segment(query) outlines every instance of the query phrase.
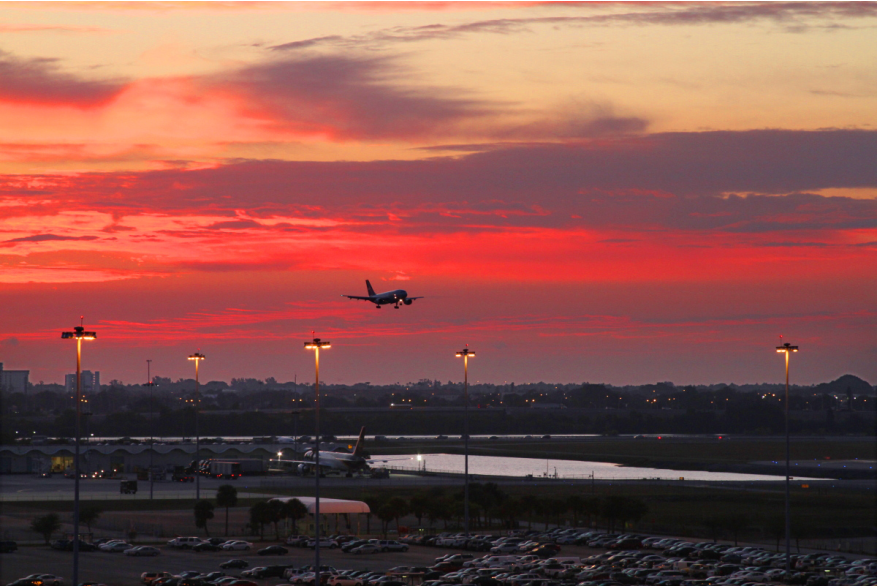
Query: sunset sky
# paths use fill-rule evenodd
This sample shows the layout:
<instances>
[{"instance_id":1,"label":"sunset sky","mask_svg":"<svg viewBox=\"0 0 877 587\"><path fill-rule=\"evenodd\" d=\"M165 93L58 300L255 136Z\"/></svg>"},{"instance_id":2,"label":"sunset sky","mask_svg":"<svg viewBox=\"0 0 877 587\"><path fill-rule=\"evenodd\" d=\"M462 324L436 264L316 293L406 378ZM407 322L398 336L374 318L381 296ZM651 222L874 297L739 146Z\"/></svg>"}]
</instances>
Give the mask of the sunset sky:
<instances>
[{"instance_id":1,"label":"sunset sky","mask_svg":"<svg viewBox=\"0 0 877 587\"><path fill-rule=\"evenodd\" d=\"M0 360L7 369L30 369L32 382L56 382L75 369L75 346L59 336L84 318L99 340L85 344L83 367L127 383L145 382L147 358L155 376L193 377L187 354L202 350L202 380L244 377L313 381L313 355L302 349L312 330L334 344L321 358L321 377L330 383L462 380L462 363L452 355L466 343L478 354L469 366L472 381L648 383L780 382L784 377L779 335L801 348L791 367L793 383L817 383L849 373L877 381L877 3L297 3L0 3ZM365 278L379 291L401 288L425 298L399 310L341 298L341 294L365 295Z\"/></svg>"}]
</instances>

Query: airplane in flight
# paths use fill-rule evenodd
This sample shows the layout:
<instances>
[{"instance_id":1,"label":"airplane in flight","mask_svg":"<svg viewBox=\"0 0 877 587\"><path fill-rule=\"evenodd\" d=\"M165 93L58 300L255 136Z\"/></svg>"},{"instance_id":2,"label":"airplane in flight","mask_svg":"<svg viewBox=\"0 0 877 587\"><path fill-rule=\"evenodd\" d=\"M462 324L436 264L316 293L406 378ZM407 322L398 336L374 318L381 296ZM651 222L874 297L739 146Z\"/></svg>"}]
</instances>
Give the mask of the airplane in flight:
<instances>
[{"instance_id":1,"label":"airplane in flight","mask_svg":"<svg viewBox=\"0 0 877 587\"><path fill-rule=\"evenodd\" d=\"M395 309L400 308L399 304L411 305L415 299L420 299L422 297L408 297L407 291L399 289L378 294L376 294L369 280L365 280L369 296L355 296L342 294L342 297L346 297L352 299L368 301L375 304L379 310L382 305L393 304Z\"/></svg>"},{"instance_id":2,"label":"airplane in flight","mask_svg":"<svg viewBox=\"0 0 877 587\"><path fill-rule=\"evenodd\" d=\"M342 473L351 478L354 473L368 472L371 464L384 461L371 460L369 455L365 450L365 442L364 437L365 427L362 427L355 446L352 453L339 450L331 451L319 450L320 464L321 473L325 475L328 472L337 472ZM315 472L316 465L315 460L318 441L316 446L305 451L303 460L285 460L280 458L271 461L284 464L296 466L298 472L302 475L307 475Z\"/></svg>"}]
</instances>

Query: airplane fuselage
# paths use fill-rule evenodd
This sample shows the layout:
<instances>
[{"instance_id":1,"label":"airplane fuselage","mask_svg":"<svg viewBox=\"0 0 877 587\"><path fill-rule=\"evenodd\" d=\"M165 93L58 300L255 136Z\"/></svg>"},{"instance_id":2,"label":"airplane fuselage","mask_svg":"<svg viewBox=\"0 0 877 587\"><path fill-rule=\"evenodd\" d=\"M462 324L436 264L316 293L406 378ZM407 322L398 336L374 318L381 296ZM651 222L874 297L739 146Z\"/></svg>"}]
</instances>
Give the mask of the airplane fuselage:
<instances>
[{"instance_id":1,"label":"airplane fuselage","mask_svg":"<svg viewBox=\"0 0 877 587\"><path fill-rule=\"evenodd\" d=\"M369 296L372 302L379 305L404 303L407 298L407 291L399 289L374 295L375 296Z\"/></svg>"}]
</instances>

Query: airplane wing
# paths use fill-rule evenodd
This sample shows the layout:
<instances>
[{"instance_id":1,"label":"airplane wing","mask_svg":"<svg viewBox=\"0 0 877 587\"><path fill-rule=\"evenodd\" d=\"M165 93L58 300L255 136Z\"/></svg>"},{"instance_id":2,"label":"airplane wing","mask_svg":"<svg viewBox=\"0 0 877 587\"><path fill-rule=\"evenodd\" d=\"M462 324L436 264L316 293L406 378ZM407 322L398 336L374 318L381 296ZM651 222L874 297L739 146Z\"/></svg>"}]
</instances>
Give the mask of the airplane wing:
<instances>
[{"instance_id":1,"label":"airplane wing","mask_svg":"<svg viewBox=\"0 0 877 587\"><path fill-rule=\"evenodd\" d=\"M369 297L359 296L348 295L342 294L342 297L346 297L350 299L361 300L367 301L371 301L373 300Z\"/></svg>"}]
</instances>

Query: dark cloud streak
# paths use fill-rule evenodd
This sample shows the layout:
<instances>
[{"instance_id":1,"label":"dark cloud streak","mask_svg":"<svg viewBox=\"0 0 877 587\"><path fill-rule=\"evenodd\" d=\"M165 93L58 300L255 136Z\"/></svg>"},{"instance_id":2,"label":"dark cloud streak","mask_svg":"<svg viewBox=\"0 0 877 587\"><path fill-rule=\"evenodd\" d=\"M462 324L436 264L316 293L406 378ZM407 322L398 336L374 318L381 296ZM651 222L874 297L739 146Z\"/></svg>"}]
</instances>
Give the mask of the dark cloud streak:
<instances>
[{"instance_id":1,"label":"dark cloud streak","mask_svg":"<svg viewBox=\"0 0 877 587\"><path fill-rule=\"evenodd\" d=\"M877 4L870 2L755 2L751 3L657 4L655 9L596 15L493 19L452 25L434 24L412 27L394 27L365 34L342 37L338 35L319 37L269 46L271 51L289 51L313 48L322 45L350 48L376 47L386 44L455 39L472 34L496 34L507 35L533 32L533 26L569 26L573 27L594 26L682 26L771 22L782 25L790 32L800 33L812 28L837 29L846 26L835 21L843 19L877 18Z\"/></svg>"},{"instance_id":2,"label":"dark cloud streak","mask_svg":"<svg viewBox=\"0 0 877 587\"><path fill-rule=\"evenodd\" d=\"M62 71L59 65L59 60L50 58L22 58L0 50L0 101L70 105L80 107L90 107L102 105L113 99L124 87L124 83L117 81L98 81L84 79Z\"/></svg>"}]
</instances>

